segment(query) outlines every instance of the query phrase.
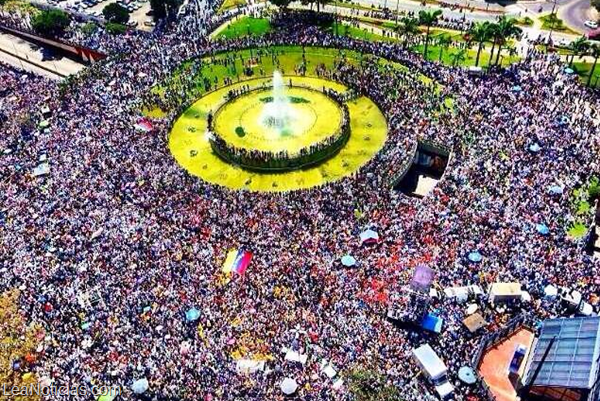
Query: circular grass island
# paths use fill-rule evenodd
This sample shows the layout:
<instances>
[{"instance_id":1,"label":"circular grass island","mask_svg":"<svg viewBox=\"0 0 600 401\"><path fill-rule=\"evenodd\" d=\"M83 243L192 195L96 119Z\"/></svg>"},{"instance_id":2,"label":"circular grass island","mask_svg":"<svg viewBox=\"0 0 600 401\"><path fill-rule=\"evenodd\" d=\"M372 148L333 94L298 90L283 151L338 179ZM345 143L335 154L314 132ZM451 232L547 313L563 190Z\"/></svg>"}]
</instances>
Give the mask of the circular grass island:
<instances>
[{"instance_id":1,"label":"circular grass island","mask_svg":"<svg viewBox=\"0 0 600 401\"><path fill-rule=\"evenodd\" d=\"M288 47L278 54L276 63L272 57L251 58L252 50L223 53L201 60L203 64L198 79L205 82L229 77L228 85L203 91L197 99L175 119L169 137L169 148L176 161L191 174L211 183L237 190L275 192L305 189L336 181L357 172L383 147L387 137L387 124L385 116L372 100L364 96L355 94L346 85L318 75L315 70L317 66L331 66L341 57L338 49L309 48ZM299 64L305 67L303 75L286 75L284 71L294 71ZM277 93L273 82L281 78L284 94ZM360 63L358 55L344 56L352 62ZM234 66L225 66L224 59L234 60ZM281 113L283 101L290 113ZM282 71L281 77L274 79L273 72Z\"/></svg>"}]
</instances>

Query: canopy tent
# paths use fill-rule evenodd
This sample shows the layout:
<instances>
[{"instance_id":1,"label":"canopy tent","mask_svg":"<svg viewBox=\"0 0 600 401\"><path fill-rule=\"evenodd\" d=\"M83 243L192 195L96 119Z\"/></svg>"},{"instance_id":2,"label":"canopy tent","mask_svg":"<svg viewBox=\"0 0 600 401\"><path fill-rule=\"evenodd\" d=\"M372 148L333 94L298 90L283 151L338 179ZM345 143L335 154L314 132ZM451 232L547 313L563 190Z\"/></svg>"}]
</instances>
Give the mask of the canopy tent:
<instances>
[{"instance_id":1,"label":"canopy tent","mask_svg":"<svg viewBox=\"0 0 600 401\"><path fill-rule=\"evenodd\" d=\"M241 374L251 374L255 373L259 371L263 371L265 367L265 361L254 360L250 359L241 359L236 362L236 371Z\"/></svg>"},{"instance_id":2,"label":"canopy tent","mask_svg":"<svg viewBox=\"0 0 600 401\"><path fill-rule=\"evenodd\" d=\"M308 355L299 353L290 349L288 349L284 358L285 360L294 362L298 362L302 364L306 364L308 357Z\"/></svg>"},{"instance_id":3,"label":"canopy tent","mask_svg":"<svg viewBox=\"0 0 600 401\"><path fill-rule=\"evenodd\" d=\"M434 332L439 334L441 331L443 324L443 319L433 314L430 313L425 316L424 317L421 323L422 328L428 331Z\"/></svg>"},{"instance_id":4,"label":"canopy tent","mask_svg":"<svg viewBox=\"0 0 600 401\"><path fill-rule=\"evenodd\" d=\"M517 300L521 298L521 294L522 292L520 283L516 282L512 283L493 283L490 287L488 294L489 301L493 303L498 302L503 302L513 300Z\"/></svg>"},{"instance_id":5,"label":"canopy tent","mask_svg":"<svg viewBox=\"0 0 600 401\"><path fill-rule=\"evenodd\" d=\"M290 395L295 393L298 387L297 381L291 378L287 378L282 381L282 382L280 386L282 392L287 395Z\"/></svg>"},{"instance_id":6,"label":"canopy tent","mask_svg":"<svg viewBox=\"0 0 600 401\"><path fill-rule=\"evenodd\" d=\"M48 162L43 162L33 169L33 176L36 177L46 175L48 175L50 171L50 167Z\"/></svg>"},{"instance_id":7,"label":"canopy tent","mask_svg":"<svg viewBox=\"0 0 600 401\"><path fill-rule=\"evenodd\" d=\"M361 244L373 244L378 242L379 240L379 234L373 230L372 229L368 229L363 232L360 235Z\"/></svg>"},{"instance_id":8,"label":"canopy tent","mask_svg":"<svg viewBox=\"0 0 600 401\"><path fill-rule=\"evenodd\" d=\"M349 255L346 255L342 257L341 260L342 265L347 267L351 267L356 265L356 260L353 256Z\"/></svg>"},{"instance_id":9,"label":"canopy tent","mask_svg":"<svg viewBox=\"0 0 600 401\"><path fill-rule=\"evenodd\" d=\"M546 298L552 300L556 298L558 294L558 288L550 284L544 288L544 294Z\"/></svg>"},{"instance_id":10,"label":"canopy tent","mask_svg":"<svg viewBox=\"0 0 600 401\"><path fill-rule=\"evenodd\" d=\"M469 295L469 291L468 287L452 287L450 288L445 288L444 291L445 296L451 299L455 299L456 301L460 303L465 302L468 300Z\"/></svg>"},{"instance_id":11,"label":"canopy tent","mask_svg":"<svg viewBox=\"0 0 600 401\"><path fill-rule=\"evenodd\" d=\"M463 320L463 323L471 333L475 333L478 330L486 326L488 324L480 313L474 313Z\"/></svg>"}]
</instances>

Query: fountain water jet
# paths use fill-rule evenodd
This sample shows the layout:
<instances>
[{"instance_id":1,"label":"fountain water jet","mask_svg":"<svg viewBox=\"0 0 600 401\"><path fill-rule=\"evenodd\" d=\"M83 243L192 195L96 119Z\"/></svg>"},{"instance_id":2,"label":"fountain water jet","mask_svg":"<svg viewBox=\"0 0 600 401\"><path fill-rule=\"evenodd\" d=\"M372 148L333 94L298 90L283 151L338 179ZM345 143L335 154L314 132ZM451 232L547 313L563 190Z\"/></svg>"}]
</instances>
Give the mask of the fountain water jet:
<instances>
[{"instance_id":1,"label":"fountain water jet","mask_svg":"<svg viewBox=\"0 0 600 401\"><path fill-rule=\"evenodd\" d=\"M273 128L280 135L285 134L289 134L291 130L291 124L294 119L294 111L288 97L285 92L285 87L282 75L279 71L274 71L272 83L272 100L264 105L260 118L260 122L263 127Z\"/></svg>"}]
</instances>

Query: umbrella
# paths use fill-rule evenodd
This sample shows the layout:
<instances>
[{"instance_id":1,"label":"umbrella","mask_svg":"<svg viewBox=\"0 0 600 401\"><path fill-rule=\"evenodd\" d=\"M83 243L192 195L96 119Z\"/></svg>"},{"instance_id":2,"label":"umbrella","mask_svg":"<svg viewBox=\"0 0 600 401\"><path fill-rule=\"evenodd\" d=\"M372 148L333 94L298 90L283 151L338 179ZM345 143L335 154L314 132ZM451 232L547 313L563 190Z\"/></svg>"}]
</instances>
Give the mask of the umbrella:
<instances>
[{"instance_id":1,"label":"umbrella","mask_svg":"<svg viewBox=\"0 0 600 401\"><path fill-rule=\"evenodd\" d=\"M534 153L535 153L539 152L541 148L537 143L532 143L534 144L530 145L529 150Z\"/></svg>"},{"instance_id":2,"label":"umbrella","mask_svg":"<svg viewBox=\"0 0 600 401\"><path fill-rule=\"evenodd\" d=\"M353 256L349 255L346 255L342 257L341 260L342 265L346 266L347 267L351 267L355 265L356 264L356 260Z\"/></svg>"},{"instance_id":3,"label":"umbrella","mask_svg":"<svg viewBox=\"0 0 600 401\"><path fill-rule=\"evenodd\" d=\"M360 234L360 237L361 243L373 243L378 241L379 237L378 233L373 230L369 229Z\"/></svg>"},{"instance_id":4,"label":"umbrella","mask_svg":"<svg viewBox=\"0 0 600 401\"><path fill-rule=\"evenodd\" d=\"M467 315L471 315L475 313L478 309L478 305L476 304L470 304L467 308L466 313Z\"/></svg>"},{"instance_id":5,"label":"umbrella","mask_svg":"<svg viewBox=\"0 0 600 401\"><path fill-rule=\"evenodd\" d=\"M468 258L471 262L477 263L481 261L482 260L482 256L478 251L474 251L469 253Z\"/></svg>"},{"instance_id":6,"label":"umbrella","mask_svg":"<svg viewBox=\"0 0 600 401\"><path fill-rule=\"evenodd\" d=\"M512 87L512 91L514 92L518 92L517 93L522 91L522 90L521 86L517 85L516 85Z\"/></svg>"},{"instance_id":7,"label":"umbrella","mask_svg":"<svg viewBox=\"0 0 600 401\"><path fill-rule=\"evenodd\" d=\"M564 72L570 75L571 73L572 75L575 71L571 68L567 67L568 68L565 68Z\"/></svg>"},{"instance_id":8,"label":"umbrella","mask_svg":"<svg viewBox=\"0 0 600 401\"><path fill-rule=\"evenodd\" d=\"M467 366L464 366L459 369L458 375L460 380L467 384L474 384L476 381L476 377L474 372L473 369Z\"/></svg>"},{"instance_id":9,"label":"umbrella","mask_svg":"<svg viewBox=\"0 0 600 401\"><path fill-rule=\"evenodd\" d=\"M549 233L549 228L544 224L536 224L536 230L539 234L544 235L550 234Z\"/></svg>"},{"instance_id":10,"label":"umbrella","mask_svg":"<svg viewBox=\"0 0 600 401\"><path fill-rule=\"evenodd\" d=\"M195 308L190 308L186 313L186 320L191 322L196 320L199 318L200 314L199 310Z\"/></svg>"},{"instance_id":11,"label":"umbrella","mask_svg":"<svg viewBox=\"0 0 600 401\"><path fill-rule=\"evenodd\" d=\"M549 192L552 194L562 194L564 190L562 186L558 185L554 185L549 188Z\"/></svg>"},{"instance_id":12,"label":"umbrella","mask_svg":"<svg viewBox=\"0 0 600 401\"><path fill-rule=\"evenodd\" d=\"M131 388L133 392L137 394L141 394L145 392L149 387L148 379L144 378L136 381L132 384Z\"/></svg>"},{"instance_id":13,"label":"umbrella","mask_svg":"<svg viewBox=\"0 0 600 401\"><path fill-rule=\"evenodd\" d=\"M290 395L296 392L298 385L296 381L294 379L290 378L285 378L287 379L284 379L280 386L282 392L287 395Z\"/></svg>"}]
</instances>

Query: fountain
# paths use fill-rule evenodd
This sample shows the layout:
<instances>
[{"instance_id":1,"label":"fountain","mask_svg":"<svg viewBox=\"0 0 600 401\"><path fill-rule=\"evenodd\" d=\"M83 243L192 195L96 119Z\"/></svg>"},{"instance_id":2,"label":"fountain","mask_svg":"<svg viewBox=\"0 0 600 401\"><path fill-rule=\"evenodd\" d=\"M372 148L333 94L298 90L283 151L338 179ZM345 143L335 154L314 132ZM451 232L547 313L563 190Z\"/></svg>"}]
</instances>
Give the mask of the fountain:
<instances>
[{"instance_id":1,"label":"fountain","mask_svg":"<svg viewBox=\"0 0 600 401\"><path fill-rule=\"evenodd\" d=\"M290 126L294 119L294 111L289 99L285 92L285 87L282 75L279 71L274 71L272 83L272 100L265 104L261 113L259 122L262 126L274 129L279 135L290 134Z\"/></svg>"}]
</instances>

